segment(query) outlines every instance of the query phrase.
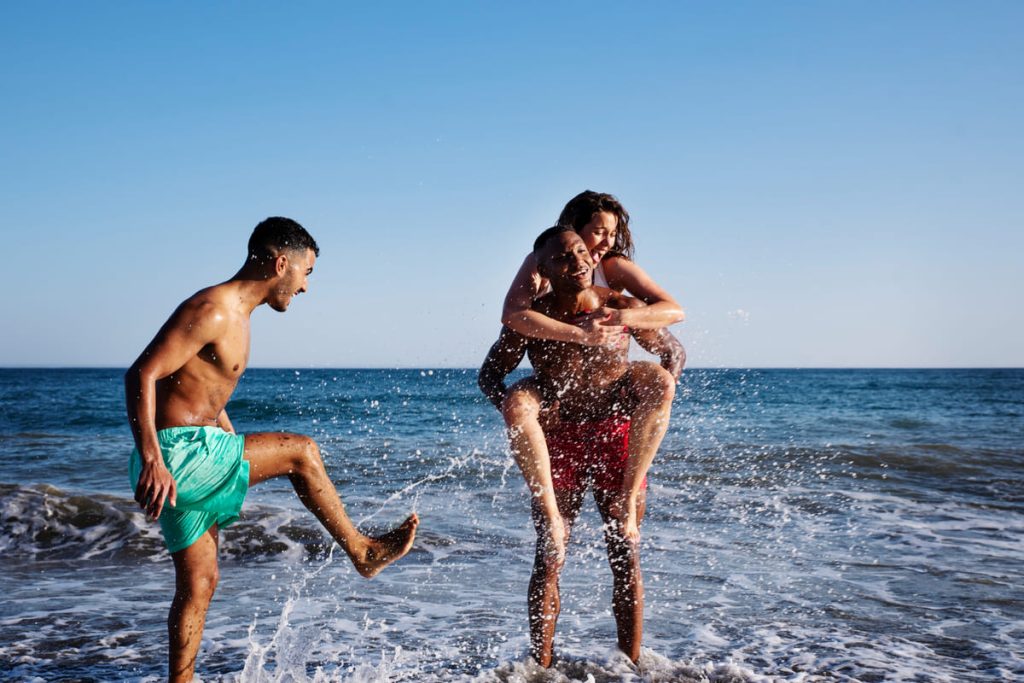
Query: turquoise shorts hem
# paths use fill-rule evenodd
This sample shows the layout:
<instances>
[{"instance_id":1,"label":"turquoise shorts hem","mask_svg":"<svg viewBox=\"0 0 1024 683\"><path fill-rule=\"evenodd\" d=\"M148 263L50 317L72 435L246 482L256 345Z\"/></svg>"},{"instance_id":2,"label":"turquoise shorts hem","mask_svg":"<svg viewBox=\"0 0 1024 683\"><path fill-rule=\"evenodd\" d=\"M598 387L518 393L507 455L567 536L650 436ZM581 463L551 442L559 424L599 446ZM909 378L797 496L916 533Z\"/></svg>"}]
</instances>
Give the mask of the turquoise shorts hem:
<instances>
[{"instance_id":1,"label":"turquoise shorts hem","mask_svg":"<svg viewBox=\"0 0 1024 683\"><path fill-rule=\"evenodd\" d=\"M244 458L244 435L232 434L218 428L208 427L177 427L160 430L157 435L164 462L176 482L177 496L176 506L165 505L159 520L167 549L172 553L189 547L215 524L222 529L237 520L249 486L249 463ZM134 492L141 472L141 459L137 449L132 452L129 464L129 479Z\"/></svg>"}]
</instances>

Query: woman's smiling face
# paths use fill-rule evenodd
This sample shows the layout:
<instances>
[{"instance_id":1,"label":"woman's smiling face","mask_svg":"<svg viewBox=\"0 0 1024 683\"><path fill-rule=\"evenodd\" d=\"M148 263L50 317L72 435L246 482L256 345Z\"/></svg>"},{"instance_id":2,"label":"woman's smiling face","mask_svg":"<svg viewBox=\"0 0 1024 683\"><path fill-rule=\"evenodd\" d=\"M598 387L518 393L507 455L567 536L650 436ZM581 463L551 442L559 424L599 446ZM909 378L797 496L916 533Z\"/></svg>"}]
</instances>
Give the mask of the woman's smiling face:
<instances>
[{"instance_id":1,"label":"woman's smiling face","mask_svg":"<svg viewBox=\"0 0 1024 683\"><path fill-rule=\"evenodd\" d=\"M613 213L604 211L595 212L590 221L580 229L579 234L590 252L596 265L608 251L614 248L617 232L617 218Z\"/></svg>"}]
</instances>

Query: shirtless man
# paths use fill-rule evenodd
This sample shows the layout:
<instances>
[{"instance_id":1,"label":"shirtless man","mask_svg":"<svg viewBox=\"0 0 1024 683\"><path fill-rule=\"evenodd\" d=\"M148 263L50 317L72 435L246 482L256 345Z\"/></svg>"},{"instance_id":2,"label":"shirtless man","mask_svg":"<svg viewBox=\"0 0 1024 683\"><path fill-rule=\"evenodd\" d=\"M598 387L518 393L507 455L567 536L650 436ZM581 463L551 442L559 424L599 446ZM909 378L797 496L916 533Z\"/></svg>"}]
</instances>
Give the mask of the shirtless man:
<instances>
[{"instance_id":1,"label":"shirtless man","mask_svg":"<svg viewBox=\"0 0 1024 683\"><path fill-rule=\"evenodd\" d=\"M639 396L630 376L638 364L628 362L628 338L621 344L598 347L523 337L505 327L480 369L479 386L499 410L507 392L503 381L528 352L536 381L551 413L545 429L550 461L534 468L519 464L534 495L531 510L538 540L528 599L532 654L541 666L551 666L555 627L560 608L558 580L564 561L564 546L554 548L550 526L559 520L547 511L544 498L553 497L567 539L583 501L587 485L591 486L605 526L605 537L613 578L613 606L620 649L636 663L642 635L643 591L638 552L639 528L645 509L645 477L667 424L673 393L651 405L650 397ZM570 228L556 226L543 232L533 246L540 274L550 281L552 291L533 302L533 308L559 321L571 322L601 307L620 309L644 306L640 301L606 288L591 286L593 263L583 240ZM660 410L660 431L648 456L630 457L628 445L629 418L640 410ZM658 354L676 378L681 373L683 353L677 339L659 330L632 330L632 335L647 349Z\"/></svg>"},{"instance_id":2,"label":"shirtless man","mask_svg":"<svg viewBox=\"0 0 1024 683\"><path fill-rule=\"evenodd\" d=\"M367 579L410 551L419 520L414 513L388 534L373 538L362 535L351 522L323 464L316 442L306 436L284 433L236 434L224 409L248 362L251 312L263 303L280 312L286 311L293 297L305 291L319 250L313 238L295 221L274 216L258 224L249 239L247 261L230 280L199 291L180 305L124 376L127 411L135 443L129 469L136 500L151 519L159 521L175 567L175 593L168 617L170 681L191 681L208 607L218 580L218 530L236 520L248 487L274 477L288 476L299 498L347 554L358 572Z\"/></svg>"}]
</instances>

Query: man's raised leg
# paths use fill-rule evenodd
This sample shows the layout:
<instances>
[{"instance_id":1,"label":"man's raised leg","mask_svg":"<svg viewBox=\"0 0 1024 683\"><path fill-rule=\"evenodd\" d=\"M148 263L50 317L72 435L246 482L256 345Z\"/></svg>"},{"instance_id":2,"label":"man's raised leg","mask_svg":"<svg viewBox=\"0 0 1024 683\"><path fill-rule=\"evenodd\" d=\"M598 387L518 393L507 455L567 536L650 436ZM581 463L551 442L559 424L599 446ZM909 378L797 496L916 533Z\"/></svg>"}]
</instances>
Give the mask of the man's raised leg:
<instances>
[{"instance_id":1,"label":"man's raised leg","mask_svg":"<svg viewBox=\"0 0 1024 683\"><path fill-rule=\"evenodd\" d=\"M605 525L604 530L609 562L613 577L613 611L616 622L619 648L635 663L639 657L643 630L643 619L644 599L638 539L629 539L623 533L620 521L614 513L617 501L622 496L622 492L609 492L595 489L594 496ZM638 496L636 506L638 528L645 511L645 493L642 489Z\"/></svg>"},{"instance_id":2,"label":"man's raised leg","mask_svg":"<svg viewBox=\"0 0 1024 683\"><path fill-rule=\"evenodd\" d=\"M378 537L369 537L359 532L347 515L338 493L326 472L318 447L312 439L301 435L286 433L257 433L245 436L245 458L250 464L250 486L274 477L288 476L299 498L347 554L358 572L366 578L372 577L389 564L402 557L411 549L419 520L414 512L400 525L391 531Z\"/></svg>"},{"instance_id":3,"label":"man's raised leg","mask_svg":"<svg viewBox=\"0 0 1024 683\"><path fill-rule=\"evenodd\" d=\"M559 578L565 559L565 545L559 549L552 546L548 526L550 518L535 498L530 508L537 535L537 541L534 565L529 587L528 602L531 648L531 654L541 666L548 667L552 664L554 633L560 609ZM570 533L583 501L583 491L559 491L554 494L558 505L559 518L564 524L564 543L567 544Z\"/></svg>"},{"instance_id":4,"label":"man's raised leg","mask_svg":"<svg viewBox=\"0 0 1024 683\"><path fill-rule=\"evenodd\" d=\"M630 364L629 387L634 404L630 412L629 451L623 482L623 497L614 501L613 512L622 524L624 537L635 541L639 539L639 522L637 514L637 505L644 479L667 430L675 391L675 381L671 374L662 367L648 361L635 361Z\"/></svg>"},{"instance_id":5,"label":"man's raised leg","mask_svg":"<svg viewBox=\"0 0 1024 683\"><path fill-rule=\"evenodd\" d=\"M217 554L218 546L218 530L215 524L191 546L172 554L175 570L175 593L168 616L169 656L169 680L173 683L192 680L197 653L199 648L207 611L219 578Z\"/></svg>"}]
</instances>

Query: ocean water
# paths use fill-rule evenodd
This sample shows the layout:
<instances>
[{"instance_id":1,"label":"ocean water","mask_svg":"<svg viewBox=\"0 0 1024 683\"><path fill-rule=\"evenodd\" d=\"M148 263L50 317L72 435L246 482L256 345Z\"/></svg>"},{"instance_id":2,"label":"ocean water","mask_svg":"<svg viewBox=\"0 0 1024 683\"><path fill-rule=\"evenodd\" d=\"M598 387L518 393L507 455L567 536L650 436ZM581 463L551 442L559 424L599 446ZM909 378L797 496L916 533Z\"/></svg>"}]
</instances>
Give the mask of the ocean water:
<instances>
[{"instance_id":1,"label":"ocean water","mask_svg":"<svg viewBox=\"0 0 1024 683\"><path fill-rule=\"evenodd\" d=\"M208 618L196 674L204 681L711 681L908 681L957 683L1024 680L1024 370L687 370L679 387L670 429L652 469L642 546L646 593L645 648L638 668L615 652L608 569L595 507L586 504L563 572L557 667L543 672L527 659L526 591L535 543L522 479L507 451L499 416L475 388L475 370L249 370L227 410L239 432L286 430L314 435L351 515L368 531L385 529L416 509L423 523L411 554L370 582L359 577L295 498L286 480L269 482L251 490L240 522L222 532L221 581ZM173 591L173 570L157 530L135 507L125 471L132 440L125 423L120 370L0 370L0 677L12 680L158 680L164 673L166 611Z\"/></svg>"}]
</instances>

